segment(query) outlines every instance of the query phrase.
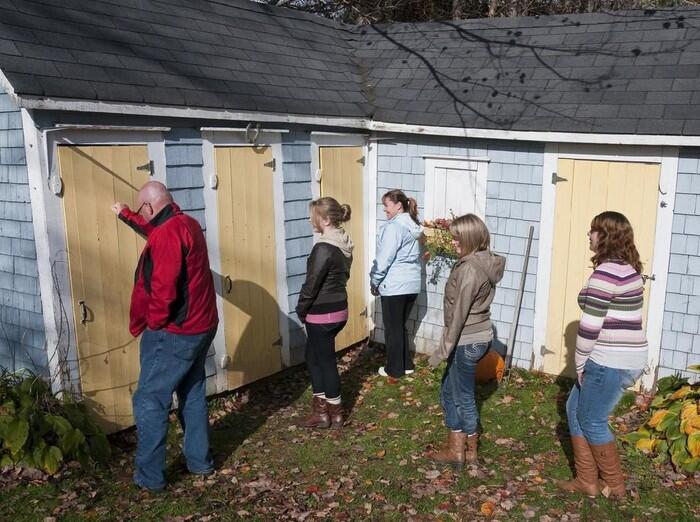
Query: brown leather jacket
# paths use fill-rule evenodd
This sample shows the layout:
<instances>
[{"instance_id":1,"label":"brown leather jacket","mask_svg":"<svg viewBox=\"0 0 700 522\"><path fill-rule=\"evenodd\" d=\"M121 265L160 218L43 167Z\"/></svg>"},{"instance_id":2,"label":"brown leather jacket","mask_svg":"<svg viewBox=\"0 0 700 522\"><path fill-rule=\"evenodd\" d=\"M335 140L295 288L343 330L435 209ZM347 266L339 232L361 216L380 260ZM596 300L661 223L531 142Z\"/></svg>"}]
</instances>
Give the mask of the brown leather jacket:
<instances>
[{"instance_id":1,"label":"brown leather jacket","mask_svg":"<svg viewBox=\"0 0 700 522\"><path fill-rule=\"evenodd\" d=\"M444 318L444 330L439 346L431 357L431 364L435 365L449 357L455 346L477 342L489 342L492 338L492 328L490 318L490 305L494 299L496 284L502 279L505 265L505 258L489 251L480 251L458 259L451 272L445 287L443 304Z\"/></svg>"}]
</instances>

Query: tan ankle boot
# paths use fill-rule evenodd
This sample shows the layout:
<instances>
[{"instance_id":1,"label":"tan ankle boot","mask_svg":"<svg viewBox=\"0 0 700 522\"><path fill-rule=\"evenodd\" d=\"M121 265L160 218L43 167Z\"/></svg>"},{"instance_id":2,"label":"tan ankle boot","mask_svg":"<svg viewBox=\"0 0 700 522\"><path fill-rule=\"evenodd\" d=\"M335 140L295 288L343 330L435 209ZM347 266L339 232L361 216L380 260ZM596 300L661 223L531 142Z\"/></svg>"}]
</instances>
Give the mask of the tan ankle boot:
<instances>
[{"instance_id":1,"label":"tan ankle boot","mask_svg":"<svg viewBox=\"0 0 700 522\"><path fill-rule=\"evenodd\" d=\"M330 421L330 427L334 429L339 429L343 427L344 423L344 415L342 407L342 404L335 404L327 403L328 414Z\"/></svg>"},{"instance_id":2,"label":"tan ankle boot","mask_svg":"<svg viewBox=\"0 0 700 522\"><path fill-rule=\"evenodd\" d=\"M593 497L597 496L600 492L598 485L598 469L592 453L591 448L586 440L583 436L572 436L571 439L574 457L574 461L576 476L571 480L566 481L560 480L556 481L557 486L564 491L571 493L581 493Z\"/></svg>"},{"instance_id":3,"label":"tan ankle boot","mask_svg":"<svg viewBox=\"0 0 700 522\"><path fill-rule=\"evenodd\" d=\"M446 445L441 448L428 453L427 457L432 460L443 464L447 464L459 470L463 468L465 461L465 443L467 439L467 435L462 432L457 432L449 431Z\"/></svg>"},{"instance_id":4,"label":"tan ankle boot","mask_svg":"<svg viewBox=\"0 0 700 522\"><path fill-rule=\"evenodd\" d=\"M479 437L478 432L473 434L467 435L466 439L465 460L466 464L476 464L478 459L477 449Z\"/></svg>"},{"instance_id":5,"label":"tan ankle boot","mask_svg":"<svg viewBox=\"0 0 700 522\"><path fill-rule=\"evenodd\" d=\"M309 416L298 424L299 427L310 428L328 428L331 424L328 412L326 399L320 397L314 396L312 402L312 410Z\"/></svg>"},{"instance_id":6,"label":"tan ankle boot","mask_svg":"<svg viewBox=\"0 0 700 522\"><path fill-rule=\"evenodd\" d=\"M601 445L590 445L601 480L605 484L601 492L605 497L622 498L626 495L626 491L624 478L621 467L621 462L615 439L611 442Z\"/></svg>"}]
</instances>

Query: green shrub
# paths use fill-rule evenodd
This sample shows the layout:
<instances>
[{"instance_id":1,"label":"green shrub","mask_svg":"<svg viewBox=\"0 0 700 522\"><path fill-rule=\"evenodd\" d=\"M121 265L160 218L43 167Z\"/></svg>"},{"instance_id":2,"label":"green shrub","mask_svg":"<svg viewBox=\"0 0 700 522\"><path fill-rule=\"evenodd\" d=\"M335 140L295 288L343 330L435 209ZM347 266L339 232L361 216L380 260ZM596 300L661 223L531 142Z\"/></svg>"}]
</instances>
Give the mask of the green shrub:
<instances>
[{"instance_id":1,"label":"green shrub","mask_svg":"<svg viewBox=\"0 0 700 522\"><path fill-rule=\"evenodd\" d=\"M657 384L657 392L650 406L650 418L638 429L620 438L624 441L633 444L637 449L647 454L656 454L655 461L663 463L670 459L676 470L691 473L700 471L700 382L690 384L688 379L671 376L659 380Z\"/></svg>"},{"instance_id":2,"label":"green shrub","mask_svg":"<svg viewBox=\"0 0 700 522\"><path fill-rule=\"evenodd\" d=\"M86 469L98 463L107 463L111 454L110 445L104 433L89 414L83 404L67 400L61 401L53 395L49 385L38 376L31 374L18 375L4 371L0 376L0 468L15 465L39 469L51 475L55 474L64 462L76 460Z\"/></svg>"}]
</instances>

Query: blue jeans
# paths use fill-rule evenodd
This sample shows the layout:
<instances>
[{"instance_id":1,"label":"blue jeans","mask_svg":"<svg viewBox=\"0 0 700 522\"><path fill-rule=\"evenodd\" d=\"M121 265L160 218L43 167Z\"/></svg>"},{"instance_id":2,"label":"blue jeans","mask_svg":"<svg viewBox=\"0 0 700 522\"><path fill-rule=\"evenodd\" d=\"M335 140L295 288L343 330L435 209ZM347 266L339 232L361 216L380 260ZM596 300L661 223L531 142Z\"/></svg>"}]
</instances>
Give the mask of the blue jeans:
<instances>
[{"instance_id":1,"label":"blue jeans","mask_svg":"<svg viewBox=\"0 0 700 522\"><path fill-rule=\"evenodd\" d=\"M608 426L608 418L622 396L625 390L635 382L641 374L643 370L629 370L612 368L600 365L589 359L584 366L583 385L576 383L570 393L566 406L570 435L575 436L583 436L591 445L599 445L606 444L614 440L614 436Z\"/></svg>"},{"instance_id":2,"label":"blue jeans","mask_svg":"<svg viewBox=\"0 0 700 522\"><path fill-rule=\"evenodd\" d=\"M479 413L476 405L475 394L476 370L479 360L484 356L488 349L488 343L475 343L456 347L448 360L448 365L443 378L440 397L445 416L445 423L448 428L470 434L476 433L479 420Z\"/></svg>"},{"instance_id":3,"label":"blue jeans","mask_svg":"<svg viewBox=\"0 0 700 522\"><path fill-rule=\"evenodd\" d=\"M166 440L168 427L168 418L173 392L177 394L179 409L178 415L184 432L183 450L189 471L193 473L205 474L213 470L213 461L209 451L209 428L205 384L205 357L217 329L198 335L179 335L160 330L146 329L142 335L140 343L140 373L138 387L133 397L133 407L138 439L135 463L134 482L141 487L157 490L165 487Z\"/></svg>"}]
</instances>

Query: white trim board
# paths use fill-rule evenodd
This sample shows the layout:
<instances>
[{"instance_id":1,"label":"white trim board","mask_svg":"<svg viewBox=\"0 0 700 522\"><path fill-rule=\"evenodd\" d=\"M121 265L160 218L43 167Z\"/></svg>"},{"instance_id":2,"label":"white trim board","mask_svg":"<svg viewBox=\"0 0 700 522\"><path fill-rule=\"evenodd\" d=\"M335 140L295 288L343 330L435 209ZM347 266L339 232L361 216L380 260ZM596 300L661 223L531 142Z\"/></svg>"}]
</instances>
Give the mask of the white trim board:
<instances>
[{"instance_id":1,"label":"white trim board","mask_svg":"<svg viewBox=\"0 0 700 522\"><path fill-rule=\"evenodd\" d=\"M233 111L222 109L191 108L162 105L151 105L68 99L44 98L32 96L17 96L8 80L0 74L0 84L8 88L8 92L19 107L30 109L103 113L215 120L287 123L350 128L381 132L390 132L407 134L430 135L501 140L567 143L579 143L623 145L682 146L694 147L700 145L700 136L619 134L611 133L589 133L534 131L517 131L494 129L449 127L408 124L374 121L365 118L314 116L307 115L249 111Z\"/></svg>"},{"instance_id":2,"label":"white trim board","mask_svg":"<svg viewBox=\"0 0 700 522\"><path fill-rule=\"evenodd\" d=\"M39 285L43 316L48 365L52 391L59 394L67 383L63 382L59 358L59 334L56 322L56 311L54 305L56 298L51 266L51 256L48 241L43 241L48 235L48 230L45 197L46 186L42 173L43 167L41 159L41 134L36 128L34 120L26 109L21 109L21 111L30 195L37 260Z\"/></svg>"},{"instance_id":3,"label":"white trim board","mask_svg":"<svg viewBox=\"0 0 700 522\"><path fill-rule=\"evenodd\" d=\"M367 176L366 178L368 199L367 224L367 243L366 247L367 255L367 286L369 289L369 273L371 269L376 255L377 219L378 177L378 144L373 136L368 140L366 162ZM376 325L375 320L375 313L378 299L370 294L368 297L368 326L370 334L370 339L372 339Z\"/></svg>"},{"instance_id":4,"label":"white trim board","mask_svg":"<svg viewBox=\"0 0 700 522\"><path fill-rule=\"evenodd\" d=\"M273 197L275 212L276 280L279 330L282 340L281 355L282 365L286 367L291 364L288 291L286 260L286 249L284 204L282 167L283 163L282 142L281 132L261 131L255 144L257 146L270 146L275 166L273 173ZM206 237L211 269L214 273L221 274L219 238L217 184L215 146L253 147L246 139L246 129L233 129L224 131L220 129L202 131L203 175L204 181L205 219L207 232ZM213 342L215 349L217 365L217 392L228 390L226 363L229 357L225 345L225 327L223 313L223 302L220 278L214 278L217 292L217 303L220 325Z\"/></svg>"},{"instance_id":5,"label":"white trim board","mask_svg":"<svg viewBox=\"0 0 700 522\"><path fill-rule=\"evenodd\" d=\"M533 342L533 366L537 371L542 369L544 359L542 349L546 342L553 246L554 216L556 205L556 188L552 181L552 174L557 172L559 159L572 159L655 163L661 166L653 260L652 264L655 280L651 282L646 330L649 347L648 366L650 371L642 377L642 387L649 390L653 385L659 360L669 260L678 160L678 147L657 147L653 148L633 147L578 146L567 144L546 144L542 174L542 194Z\"/></svg>"},{"instance_id":6,"label":"white trim board","mask_svg":"<svg viewBox=\"0 0 700 522\"><path fill-rule=\"evenodd\" d=\"M650 371L644 374L642 378L642 387L647 390L651 389L656 379L656 371L660 361L661 343L670 254L678 168L678 148L665 146L662 152L654 251L652 265L655 280L650 281L651 285L649 296L646 331L649 344L648 361L647 365Z\"/></svg>"}]
</instances>

